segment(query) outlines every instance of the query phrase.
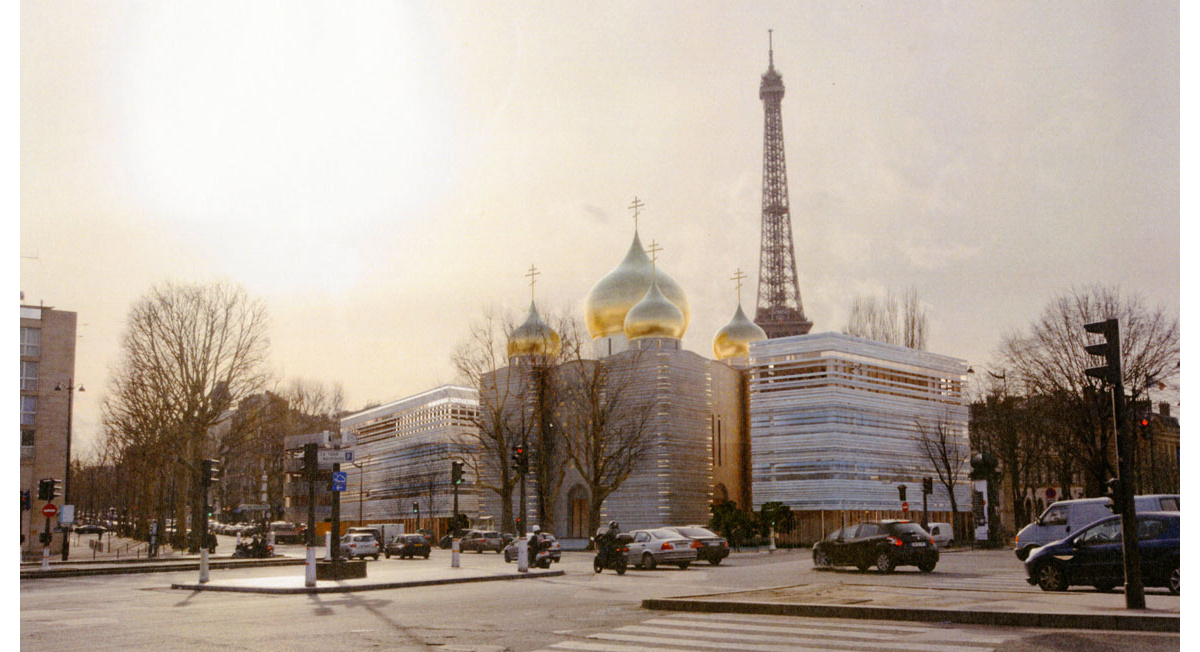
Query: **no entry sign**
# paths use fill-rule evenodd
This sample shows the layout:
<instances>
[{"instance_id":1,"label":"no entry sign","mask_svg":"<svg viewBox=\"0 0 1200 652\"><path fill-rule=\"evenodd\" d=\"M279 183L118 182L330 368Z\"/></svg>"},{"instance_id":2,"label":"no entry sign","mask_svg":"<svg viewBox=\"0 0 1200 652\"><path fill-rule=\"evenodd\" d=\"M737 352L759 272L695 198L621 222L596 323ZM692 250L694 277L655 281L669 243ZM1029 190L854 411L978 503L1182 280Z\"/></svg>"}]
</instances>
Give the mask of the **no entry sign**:
<instances>
[{"instance_id":1,"label":"no entry sign","mask_svg":"<svg viewBox=\"0 0 1200 652\"><path fill-rule=\"evenodd\" d=\"M50 503L45 505L41 510L44 517L48 518L52 518L58 514L58 507L54 504Z\"/></svg>"}]
</instances>

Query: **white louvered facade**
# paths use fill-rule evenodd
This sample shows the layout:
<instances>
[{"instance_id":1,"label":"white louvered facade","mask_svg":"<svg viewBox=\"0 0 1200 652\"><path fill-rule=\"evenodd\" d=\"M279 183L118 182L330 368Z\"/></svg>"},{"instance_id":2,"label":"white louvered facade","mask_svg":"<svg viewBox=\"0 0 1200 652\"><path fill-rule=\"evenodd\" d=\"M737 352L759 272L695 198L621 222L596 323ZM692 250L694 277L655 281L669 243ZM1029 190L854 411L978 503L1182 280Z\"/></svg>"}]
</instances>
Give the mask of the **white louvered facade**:
<instances>
[{"instance_id":1,"label":"white louvered facade","mask_svg":"<svg viewBox=\"0 0 1200 652\"><path fill-rule=\"evenodd\" d=\"M467 453L463 443L471 439L463 434L476 428L474 420L479 405L477 392L472 388L447 385L350 415L341 420L341 430L356 435L355 459L362 469L343 463L342 470L347 472L347 489L341 496L342 521L356 521L359 513L360 482L362 486L362 512L364 521L398 521L412 516L411 503L419 501L421 517L450 517L453 510L453 487L450 481L451 459L465 457ZM478 509L474 479L468 469L459 490L459 510L473 517ZM431 481L434 487L432 494L429 489Z\"/></svg>"},{"instance_id":2,"label":"white louvered facade","mask_svg":"<svg viewBox=\"0 0 1200 652\"><path fill-rule=\"evenodd\" d=\"M934 493L929 500L930 511L949 511L950 505L946 490L938 483L931 463L920 447L919 422L929 429L940 420L968 447L968 410L963 393L967 361L836 333L821 333L753 342L750 348L749 400L753 507L777 500L799 511L832 510L894 510L898 508L897 485L906 483L913 510L920 509L922 477L935 477ZM955 492L959 511L970 509L965 469Z\"/></svg>"}]
</instances>

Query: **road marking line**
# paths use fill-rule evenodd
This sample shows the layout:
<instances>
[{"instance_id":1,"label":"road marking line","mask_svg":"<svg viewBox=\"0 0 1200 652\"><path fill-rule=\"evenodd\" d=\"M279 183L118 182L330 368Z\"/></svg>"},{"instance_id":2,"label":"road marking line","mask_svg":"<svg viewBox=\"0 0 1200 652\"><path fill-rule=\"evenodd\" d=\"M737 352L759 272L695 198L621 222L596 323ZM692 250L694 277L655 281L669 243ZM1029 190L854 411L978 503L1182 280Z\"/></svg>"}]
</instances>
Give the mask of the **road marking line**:
<instances>
[{"instance_id":1,"label":"road marking line","mask_svg":"<svg viewBox=\"0 0 1200 652\"><path fill-rule=\"evenodd\" d=\"M969 633L969 640L997 644L1001 643L1011 638L986 635L974 635L970 630L952 629L937 627L909 627L895 628L883 623L877 626L854 623L843 623L824 621L811 624L782 625L752 624L733 622L714 622L699 615L688 614L675 617L645 620L642 624L706 628L732 628L752 631L790 633L815 633L846 636L863 639L877 639L894 640L896 636L931 634L942 637L955 632ZM782 621L765 621L778 623ZM866 629L872 631L856 631Z\"/></svg>"},{"instance_id":2,"label":"road marking line","mask_svg":"<svg viewBox=\"0 0 1200 652\"><path fill-rule=\"evenodd\" d=\"M725 650L735 649L750 652L828 652L831 648L826 647L818 648L798 646L794 644L780 645L768 645L744 643L738 643L736 648L731 648L731 644L726 641L719 642L696 639L688 639L630 635L614 633L595 634L592 638L640 643L670 644L692 648L701 648ZM835 648L842 652L875 652L877 647L873 646L869 648Z\"/></svg>"},{"instance_id":3,"label":"road marking line","mask_svg":"<svg viewBox=\"0 0 1200 652\"><path fill-rule=\"evenodd\" d=\"M643 625L661 625L677 627L692 627L710 629L714 629L754 631L766 633L801 634L830 634L868 640L895 640L896 632L843 630L823 627L803 626L780 626L722 622L718 623L698 621L690 621L684 622L665 619L651 619L643 621ZM905 633L922 633L934 631L930 629L923 630L906 630Z\"/></svg>"},{"instance_id":4,"label":"road marking line","mask_svg":"<svg viewBox=\"0 0 1200 652\"><path fill-rule=\"evenodd\" d=\"M890 622L875 624L866 624L825 619L813 619L802 616L782 616L751 614L722 614L716 613L694 614L673 614L671 618L708 621L719 620L737 622L779 623L791 620L800 620L817 623L821 626L827 626L850 629L867 629L875 631L883 629L902 631L923 632L938 629L927 626L903 624L894 624Z\"/></svg>"},{"instance_id":5,"label":"road marking line","mask_svg":"<svg viewBox=\"0 0 1200 652\"><path fill-rule=\"evenodd\" d=\"M648 647L643 645L633 646L580 641L565 641L552 645L550 649L559 650L580 650L590 652L680 652L679 648Z\"/></svg>"},{"instance_id":6,"label":"road marking line","mask_svg":"<svg viewBox=\"0 0 1200 652\"><path fill-rule=\"evenodd\" d=\"M636 625L618 628L618 632L633 632L653 634L700 634L706 637L716 639L731 639L739 642L744 641L758 641L766 643L786 643L796 640L791 636L780 636L734 632L697 632L686 629L679 629L663 627L650 627ZM886 645L890 649L913 650L927 652L957 652L966 647L978 647L990 649L993 645L987 644L978 645L968 642L961 642L951 646L917 642L907 643L895 641L891 641ZM852 644L863 643L868 643L872 641L847 641ZM838 637L832 640L845 640Z\"/></svg>"}]
</instances>

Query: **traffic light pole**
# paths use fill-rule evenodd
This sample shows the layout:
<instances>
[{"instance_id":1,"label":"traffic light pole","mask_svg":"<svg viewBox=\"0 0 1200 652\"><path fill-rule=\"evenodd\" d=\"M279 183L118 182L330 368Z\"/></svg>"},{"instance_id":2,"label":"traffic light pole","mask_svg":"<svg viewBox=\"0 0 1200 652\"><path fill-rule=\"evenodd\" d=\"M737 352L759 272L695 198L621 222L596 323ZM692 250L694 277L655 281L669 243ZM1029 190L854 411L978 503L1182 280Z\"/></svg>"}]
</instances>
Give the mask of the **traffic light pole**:
<instances>
[{"instance_id":1,"label":"traffic light pole","mask_svg":"<svg viewBox=\"0 0 1200 652\"><path fill-rule=\"evenodd\" d=\"M1084 348L1090 355L1105 356L1106 366L1087 369L1084 374L1100 379L1110 386L1112 395L1112 417L1117 440L1118 474L1117 482L1118 494L1112 498L1122 521L1122 542L1126 606L1130 609L1145 609L1145 602L1137 534L1137 521L1134 501L1132 493L1133 450L1129 437L1129 428L1126 418L1120 350L1119 321L1111 318L1101 322L1085 324L1086 332L1101 334L1105 337L1105 343L1090 345Z\"/></svg>"}]
</instances>

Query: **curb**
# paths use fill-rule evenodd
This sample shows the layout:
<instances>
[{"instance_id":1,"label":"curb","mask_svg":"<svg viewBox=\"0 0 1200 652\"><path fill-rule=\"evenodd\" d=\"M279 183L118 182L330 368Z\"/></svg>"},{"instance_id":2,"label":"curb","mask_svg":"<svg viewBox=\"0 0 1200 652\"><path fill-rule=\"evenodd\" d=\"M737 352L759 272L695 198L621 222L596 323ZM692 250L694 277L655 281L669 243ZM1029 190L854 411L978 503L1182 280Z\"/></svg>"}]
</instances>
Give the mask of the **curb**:
<instances>
[{"instance_id":1,"label":"curb","mask_svg":"<svg viewBox=\"0 0 1200 652\"><path fill-rule=\"evenodd\" d=\"M203 591L270 594L312 594L343 593L378 590L478 582L532 579L562 576L565 571L557 570L555 571L543 571L520 574L463 578L445 578L433 580L423 580L361 585L344 585L320 587L272 588L264 587L249 587L200 584L171 584L172 589Z\"/></svg>"},{"instance_id":2,"label":"curb","mask_svg":"<svg viewBox=\"0 0 1200 652\"><path fill-rule=\"evenodd\" d=\"M791 604L697 600L682 598L644 599L641 606L646 609L689 612L757 614L828 618L888 620L1050 628L1168 632L1178 633L1180 629L1180 617L1171 615L1005 612L972 610L966 611L943 609L813 604Z\"/></svg>"},{"instance_id":3,"label":"curb","mask_svg":"<svg viewBox=\"0 0 1200 652\"><path fill-rule=\"evenodd\" d=\"M163 565L151 566L136 566L124 568L81 568L41 570L21 570L20 580L101 575L126 574L184 571L198 571L200 564L196 561L191 563L159 562ZM209 569L224 569L303 565L305 559L286 558L243 562L221 561L209 561Z\"/></svg>"}]
</instances>

